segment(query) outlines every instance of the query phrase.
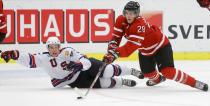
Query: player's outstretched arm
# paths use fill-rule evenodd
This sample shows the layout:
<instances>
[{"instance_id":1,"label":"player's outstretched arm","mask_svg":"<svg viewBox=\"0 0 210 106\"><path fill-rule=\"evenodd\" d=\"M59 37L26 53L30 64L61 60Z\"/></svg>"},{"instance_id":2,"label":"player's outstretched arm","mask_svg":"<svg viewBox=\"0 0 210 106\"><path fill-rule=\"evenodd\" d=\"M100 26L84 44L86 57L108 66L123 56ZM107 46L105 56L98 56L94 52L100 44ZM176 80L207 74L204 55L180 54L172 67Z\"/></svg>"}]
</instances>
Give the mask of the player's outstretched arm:
<instances>
[{"instance_id":1,"label":"player's outstretched arm","mask_svg":"<svg viewBox=\"0 0 210 106\"><path fill-rule=\"evenodd\" d=\"M35 54L25 53L18 50L7 50L9 51L5 51L1 52L1 57L7 64L12 58L12 60L16 60L17 63L25 66L30 68L34 68L41 67L41 55Z\"/></svg>"},{"instance_id":2,"label":"player's outstretched arm","mask_svg":"<svg viewBox=\"0 0 210 106\"><path fill-rule=\"evenodd\" d=\"M108 64L112 63L113 62L119 57L127 57L131 55L134 51L138 49L138 46L130 42L127 42L126 44L122 46L117 48L114 50L109 50L107 54L103 57L103 61Z\"/></svg>"}]
</instances>

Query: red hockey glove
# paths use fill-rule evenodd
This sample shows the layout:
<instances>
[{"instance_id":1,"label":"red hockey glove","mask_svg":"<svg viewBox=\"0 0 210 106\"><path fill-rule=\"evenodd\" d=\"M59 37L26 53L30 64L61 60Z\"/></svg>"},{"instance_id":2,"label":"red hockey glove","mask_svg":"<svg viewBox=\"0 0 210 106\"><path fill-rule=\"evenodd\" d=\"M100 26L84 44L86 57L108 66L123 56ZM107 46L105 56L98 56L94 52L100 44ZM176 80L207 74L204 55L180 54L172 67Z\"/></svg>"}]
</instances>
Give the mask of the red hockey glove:
<instances>
[{"instance_id":1,"label":"red hockey glove","mask_svg":"<svg viewBox=\"0 0 210 106\"><path fill-rule=\"evenodd\" d=\"M103 62L107 63L108 64L112 63L114 61L119 57L119 53L113 50L109 50L107 54L103 57Z\"/></svg>"},{"instance_id":2,"label":"red hockey glove","mask_svg":"<svg viewBox=\"0 0 210 106\"><path fill-rule=\"evenodd\" d=\"M210 6L210 0L197 0L197 1L201 7L205 8L209 8Z\"/></svg>"},{"instance_id":3,"label":"red hockey glove","mask_svg":"<svg viewBox=\"0 0 210 106\"><path fill-rule=\"evenodd\" d=\"M1 53L1 58L2 58L6 61L4 62L9 62L10 58L11 59L17 60L19 57L19 51L17 50L13 50L9 51L5 51Z\"/></svg>"},{"instance_id":4,"label":"red hockey glove","mask_svg":"<svg viewBox=\"0 0 210 106\"><path fill-rule=\"evenodd\" d=\"M81 62L77 62L71 61L70 62L67 66L67 71L73 71L75 73L82 70L83 68L83 64Z\"/></svg>"},{"instance_id":5,"label":"red hockey glove","mask_svg":"<svg viewBox=\"0 0 210 106\"><path fill-rule=\"evenodd\" d=\"M118 45L116 41L110 41L108 44L108 50L115 50L118 46Z\"/></svg>"}]
</instances>

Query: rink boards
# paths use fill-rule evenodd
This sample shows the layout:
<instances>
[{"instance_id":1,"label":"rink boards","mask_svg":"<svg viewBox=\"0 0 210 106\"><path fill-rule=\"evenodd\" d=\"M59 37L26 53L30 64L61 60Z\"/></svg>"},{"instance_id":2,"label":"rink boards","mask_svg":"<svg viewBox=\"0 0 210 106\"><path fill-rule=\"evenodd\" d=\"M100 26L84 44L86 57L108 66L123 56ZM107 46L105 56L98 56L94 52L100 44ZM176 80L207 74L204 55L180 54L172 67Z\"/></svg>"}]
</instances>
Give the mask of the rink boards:
<instances>
[{"instance_id":1,"label":"rink boards","mask_svg":"<svg viewBox=\"0 0 210 106\"><path fill-rule=\"evenodd\" d=\"M101 59L106 52L107 46L107 42L110 37L114 21L117 16L122 13L123 6L127 3L127 0L108 0L104 1L98 0L85 0L87 1L79 0L53 0L53 2L50 0L37 0L32 2L27 0L14 0L6 1L3 2L5 3L4 7L7 11L7 17L9 33L8 33L5 44L0 44L1 50L16 49L26 52L36 53L46 51L45 45L46 38L54 34L60 38L64 46L70 46L81 52L97 59ZM205 9L200 8L196 1L188 0L176 0L160 2L159 0L140 0L141 8L141 15L145 16L152 23L161 27L165 35L169 38L173 48L175 60L206 60L210 59L210 22L209 18L210 16L209 12ZM137 52L128 58L118 59L121 60L127 60L134 61L138 60ZM123 39L122 45L127 41ZM185 7L184 10L177 7ZM49 29L50 24L57 27L50 27ZM174 5L168 5L172 3Z\"/></svg>"}]
</instances>

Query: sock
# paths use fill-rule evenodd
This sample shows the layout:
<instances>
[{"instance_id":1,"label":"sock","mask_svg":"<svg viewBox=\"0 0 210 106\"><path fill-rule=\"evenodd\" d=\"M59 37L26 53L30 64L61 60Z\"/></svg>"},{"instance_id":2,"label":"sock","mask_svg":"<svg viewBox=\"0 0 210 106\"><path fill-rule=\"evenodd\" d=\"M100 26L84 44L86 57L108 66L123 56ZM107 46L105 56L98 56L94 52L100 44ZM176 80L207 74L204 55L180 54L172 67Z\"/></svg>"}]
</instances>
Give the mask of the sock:
<instances>
[{"instance_id":1,"label":"sock","mask_svg":"<svg viewBox=\"0 0 210 106\"><path fill-rule=\"evenodd\" d=\"M173 67L167 67L163 69L162 68L161 72L163 75L163 76L167 78L175 81L181 83L188 85L192 87L194 87L196 82L195 78L194 78L187 74L181 71L176 69Z\"/></svg>"}]
</instances>

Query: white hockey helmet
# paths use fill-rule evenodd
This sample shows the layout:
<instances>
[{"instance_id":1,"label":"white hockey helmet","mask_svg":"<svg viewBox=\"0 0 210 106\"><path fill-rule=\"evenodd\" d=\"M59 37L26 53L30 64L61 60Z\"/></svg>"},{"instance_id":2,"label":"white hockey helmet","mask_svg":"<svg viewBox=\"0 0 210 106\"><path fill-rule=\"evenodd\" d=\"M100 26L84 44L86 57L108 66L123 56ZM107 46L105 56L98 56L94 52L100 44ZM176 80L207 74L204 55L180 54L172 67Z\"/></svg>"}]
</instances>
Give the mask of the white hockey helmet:
<instances>
[{"instance_id":1,"label":"white hockey helmet","mask_svg":"<svg viewBox=\"0 0 210 106\"><path fill-rule=\"evenodd\" d=\"M60 47L60 43L61 44L59 39L57 37L53 36L54 37L49 37L46 42L46 47L48 48L50 44L58 44Z\"/></svg>"}]
</instances>

